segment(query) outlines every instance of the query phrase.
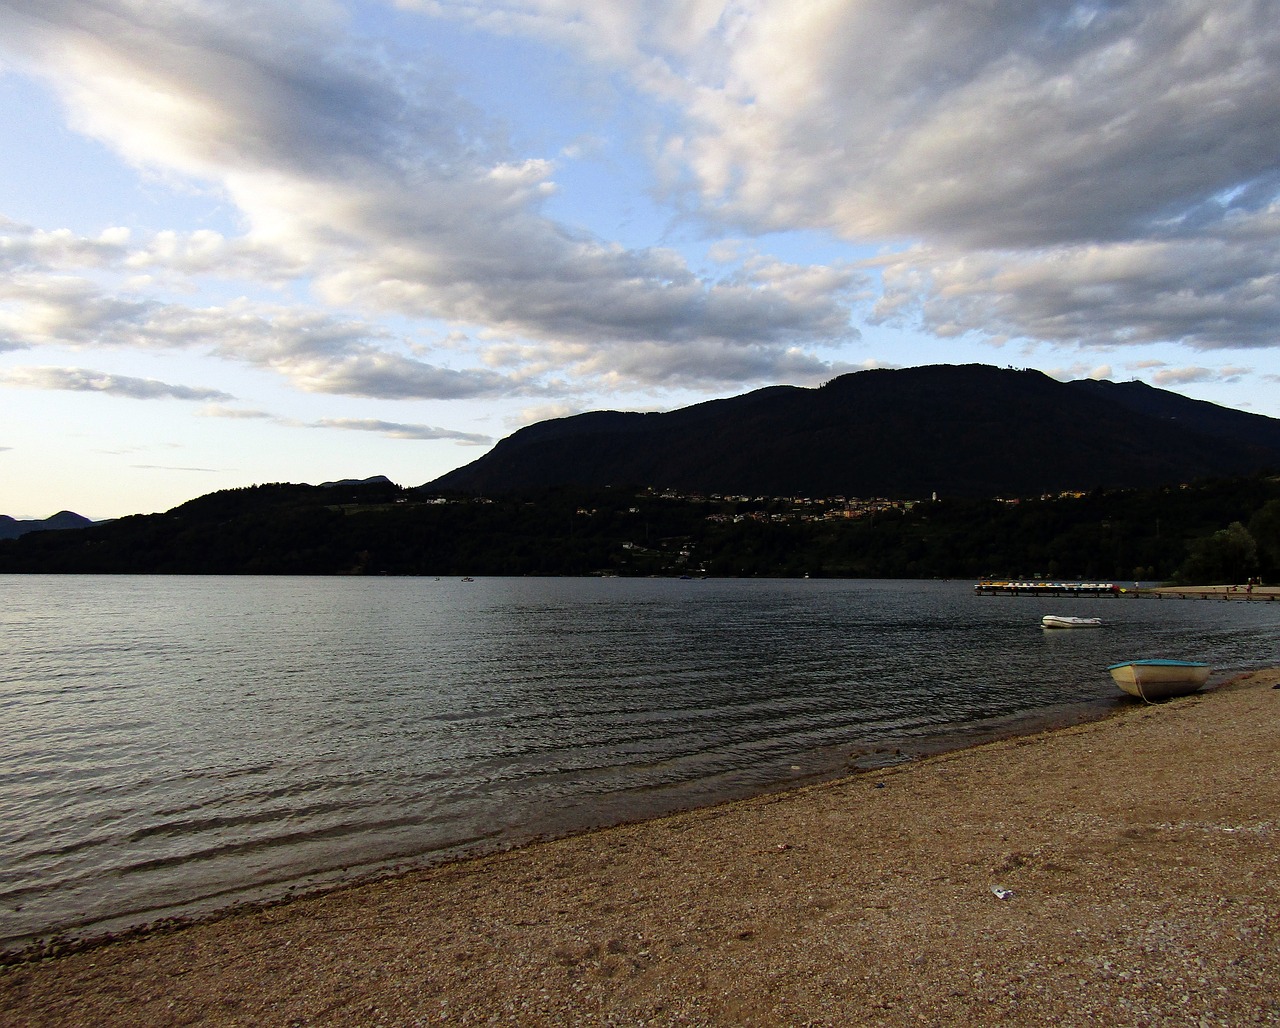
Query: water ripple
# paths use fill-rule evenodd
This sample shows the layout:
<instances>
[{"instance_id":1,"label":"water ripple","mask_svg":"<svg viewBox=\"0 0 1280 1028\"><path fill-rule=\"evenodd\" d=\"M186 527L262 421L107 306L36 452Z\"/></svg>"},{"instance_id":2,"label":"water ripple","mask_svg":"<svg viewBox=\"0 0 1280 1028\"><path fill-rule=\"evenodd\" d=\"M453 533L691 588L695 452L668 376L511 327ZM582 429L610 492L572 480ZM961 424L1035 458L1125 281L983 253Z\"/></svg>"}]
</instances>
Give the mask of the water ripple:
<instances>
[{"instance_id":1,"label":"water ripple","mask_svg":"<svg viewBox=\"0 0 1280 1028\"><path fill-rule=\"evenodd\" d=\"M1280 606L1104 600L1012 600L974 597L967 583L798 582L489 579L467 584L421 579L164 578L0 577L0 843L0 945L59 928L101 927L322 881L359 869L720 799L838 766L854 747L881 745L1072 704L1114 701L1105 665L1138 655L1208 659L1225 673L1271 660L1280 639ZM1108 623L1102 632L1049 634L1036 627L1043 613L1099 613Z\"/></svg>"}]
</instances>

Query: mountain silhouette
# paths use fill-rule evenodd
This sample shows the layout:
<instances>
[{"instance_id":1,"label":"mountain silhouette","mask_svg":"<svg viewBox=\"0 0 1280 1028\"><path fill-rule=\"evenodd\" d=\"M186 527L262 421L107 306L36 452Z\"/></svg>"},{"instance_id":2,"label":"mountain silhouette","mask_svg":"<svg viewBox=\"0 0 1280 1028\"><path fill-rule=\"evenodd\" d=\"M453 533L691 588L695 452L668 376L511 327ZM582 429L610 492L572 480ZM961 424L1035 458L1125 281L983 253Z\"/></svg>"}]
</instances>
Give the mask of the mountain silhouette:
<instances>
[{"instance_id":1,"label":"mountain silhouette","mask_svg":"<svg viewBox=\"0 0 1280 1028\"><path fill-rule=\"evenodd\" d=\"M91 520L73 512L64 510L44 520L19 520L7 515L0 515L0 539L14 539L34 531L63 530L81 528L94 524Z\"/></svg>"},{"instance_id":2,"label":"mountain silhouette","mask_svg":"<svg viewBox=\"0 0 1280 1028\"><path fill-rule=\"evenodd\" d=\"M932 493L961 497L1022 496L1099 487L1149 487L1217 475L1245 474L1280 465L1280 420L1230 409L1135 382L1057 381L1039 372L978 365L939 365L895 370L872 370L841 376L818 388L778 386L663 413L594 412L538 423L515 432L477 460L424 485L426 489L490 494L557 486L642 486L731 495L928 497Z\"/></svg>"}]
</instances>

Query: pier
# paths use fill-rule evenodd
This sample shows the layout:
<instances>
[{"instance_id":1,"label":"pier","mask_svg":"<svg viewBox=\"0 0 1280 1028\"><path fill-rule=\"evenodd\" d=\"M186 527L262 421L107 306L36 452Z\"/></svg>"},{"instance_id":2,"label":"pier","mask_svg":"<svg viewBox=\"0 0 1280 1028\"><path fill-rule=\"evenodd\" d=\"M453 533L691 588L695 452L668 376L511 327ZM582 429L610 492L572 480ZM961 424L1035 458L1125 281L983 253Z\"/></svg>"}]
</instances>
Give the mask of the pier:
<instances>
[{"instance_id":1,"label":"pier","mask_svg":"<svg viewBox=\"0 0 1280 1028\"><path fill-rule=\"evenodd\" d=\"M1166 586L1155 587L1134 585L1124 586L1111 582L1057 582L1034 580L981 580L973 586L976 595L1098 597L1142 599L1191 599L1229 601L1275 601L1280 599L1280 587L1252 585Z\"/></svg>"},{"instance_id":2,"label":"pier","mask_svg":"<svg viewBox=\"0 0 1280 1028\"><path fill-rule=\"evenodd\" d=\"M1067 582L983 580L974 585L974 592L979 595L1028 595L1051 596L1094 597L1123 594L1126 590L1115 583L1083 582Z\"/></svg>"}]
</instances>

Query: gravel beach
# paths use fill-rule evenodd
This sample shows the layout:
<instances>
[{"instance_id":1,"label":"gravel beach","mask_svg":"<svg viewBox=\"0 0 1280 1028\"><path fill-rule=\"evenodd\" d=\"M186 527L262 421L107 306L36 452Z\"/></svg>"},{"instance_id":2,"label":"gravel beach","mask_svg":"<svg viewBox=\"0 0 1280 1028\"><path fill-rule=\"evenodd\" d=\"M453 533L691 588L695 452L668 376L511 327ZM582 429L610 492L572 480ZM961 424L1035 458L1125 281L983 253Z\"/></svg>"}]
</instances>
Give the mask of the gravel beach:
<instances>
[{"instance_id":1,"label":"gravel beach","mask_svg":"<svg viewBox=\"0 0 1280 1028\"><path fill-rule=\"evenodd\" d=\"M1247 674L1197 695L1156 705L1133 704L1105 720L987 744L787 792L588 833L173 928L161 927L58 956L15 963L0 971L0 1024L9 1025L915 1025L1280 1025L1280 669Z\"/></svg>"}]
</instances>

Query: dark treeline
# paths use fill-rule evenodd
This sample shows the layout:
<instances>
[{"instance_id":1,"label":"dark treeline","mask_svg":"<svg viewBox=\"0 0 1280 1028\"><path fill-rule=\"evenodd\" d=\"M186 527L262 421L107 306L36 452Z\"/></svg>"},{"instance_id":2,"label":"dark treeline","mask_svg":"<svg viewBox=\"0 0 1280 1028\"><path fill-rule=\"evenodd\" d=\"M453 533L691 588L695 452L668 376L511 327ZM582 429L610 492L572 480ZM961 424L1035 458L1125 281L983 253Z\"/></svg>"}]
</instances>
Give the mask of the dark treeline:
<instances>
[{"instance_id":1,"label":"dark treeline","mask_svg":"<svg viewBox=\"0 0 1280 1028\"><path fill-rule=\"evenodd\" d=\"M429 496L388 483L330 488L287 484L263 485L208 494L162 514L133 516L83 529L36 532L0 543L0 573L521 575L670 575L922 578L993 577L1240 582L1251 576L1280 580L1280 478L1254 475L1151 490L1100 490L1082 497L1008 502L940 499L854 518L823 516L833 507L780 499L744 501L662 496L636 489L548 490L485 498Z\"/></svg>"}]
</instances>

